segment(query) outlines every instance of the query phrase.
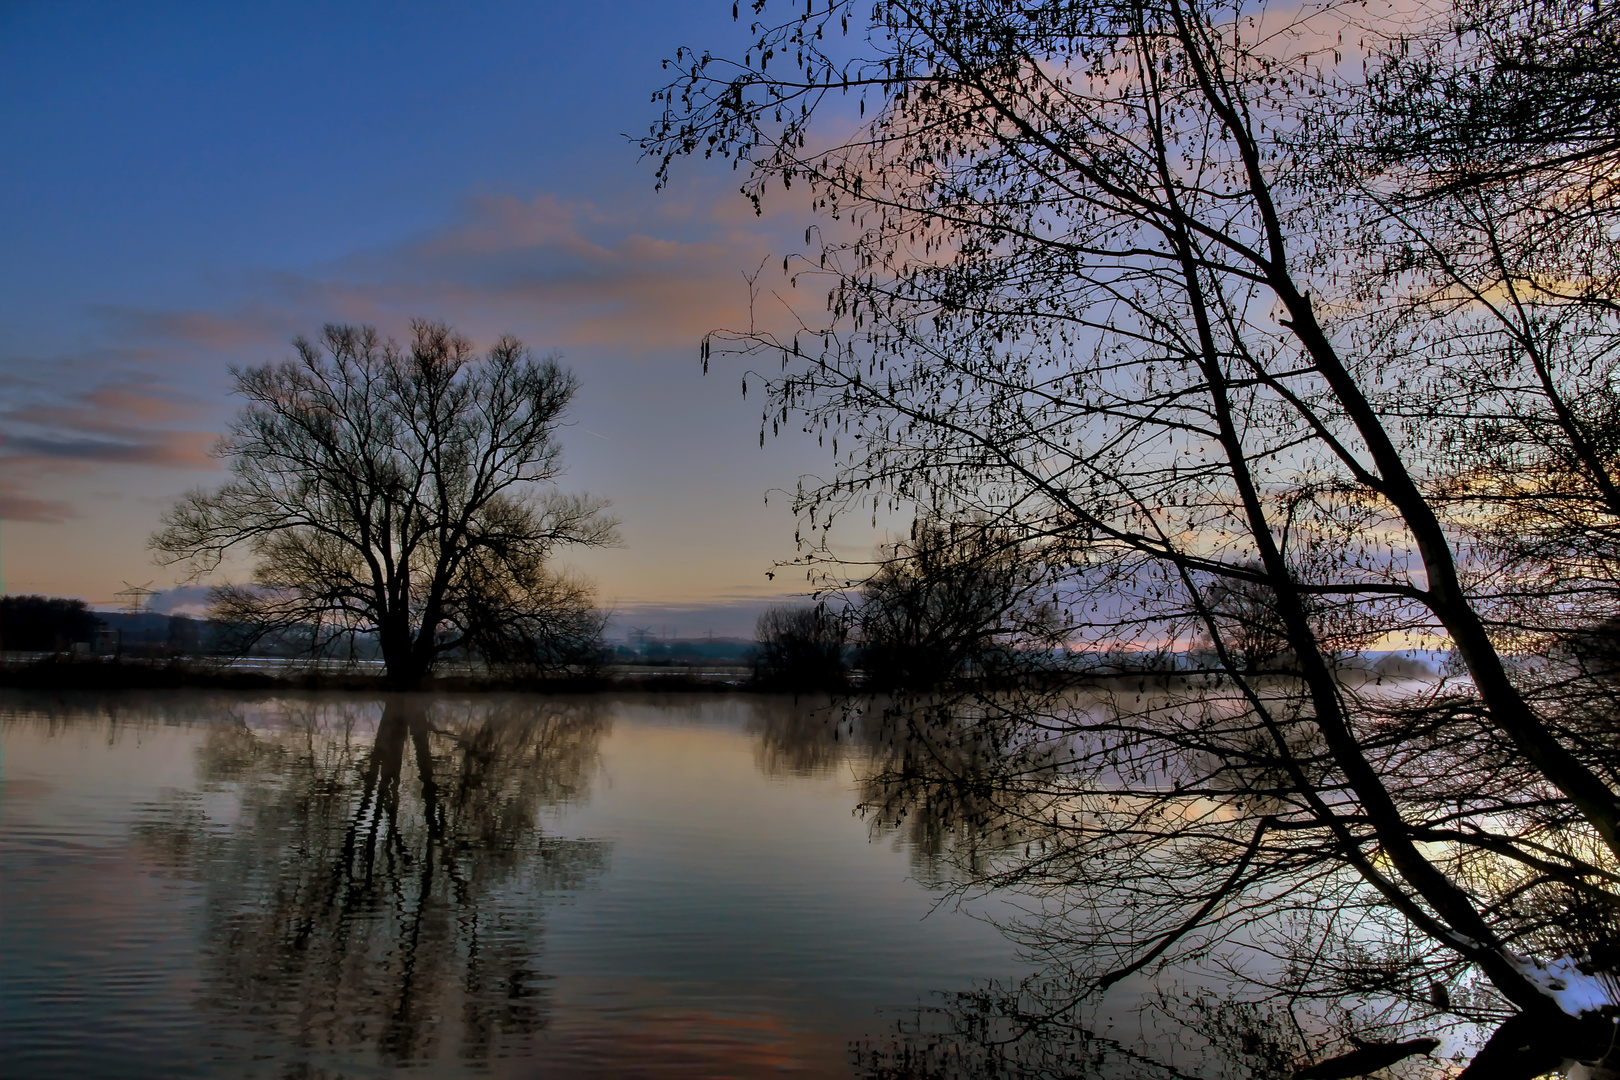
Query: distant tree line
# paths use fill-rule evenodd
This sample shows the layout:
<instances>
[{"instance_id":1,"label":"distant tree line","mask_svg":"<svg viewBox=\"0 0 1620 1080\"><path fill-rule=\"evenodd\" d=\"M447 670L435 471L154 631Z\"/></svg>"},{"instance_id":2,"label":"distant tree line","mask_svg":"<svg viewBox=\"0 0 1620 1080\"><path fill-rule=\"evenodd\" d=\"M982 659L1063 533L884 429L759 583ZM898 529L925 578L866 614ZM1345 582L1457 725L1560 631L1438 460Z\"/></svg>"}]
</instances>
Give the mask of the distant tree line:
<instances>
[{"instance_id":1,"label":"distant tree line","mask_svg":"<svg viewBox=\"0 0 1620 1080\"><path fill-rule=\"evenodd\" d=\"M0 649L19 652L65 653L87 646L92 652L204 656L234 654L247 630L215 619L151 612L95 612L81 599L28 594L0 597ZM287 655L302 651L303 643L293 631L291 642L266 637L256 641L254 647L260 654Z\"/></svg>"},{"instance_id":2,"label":"distant tree line","mask_svg":"<svg viewBox=\"0 0 1620 1080\"><path fill-rule=\"evenodd\" d=\"M83 600L31 594L0 596L0 648L13 651L56 652L68 651L75 644L93 642L101 622Z\"/></svg>"}]
</instances>

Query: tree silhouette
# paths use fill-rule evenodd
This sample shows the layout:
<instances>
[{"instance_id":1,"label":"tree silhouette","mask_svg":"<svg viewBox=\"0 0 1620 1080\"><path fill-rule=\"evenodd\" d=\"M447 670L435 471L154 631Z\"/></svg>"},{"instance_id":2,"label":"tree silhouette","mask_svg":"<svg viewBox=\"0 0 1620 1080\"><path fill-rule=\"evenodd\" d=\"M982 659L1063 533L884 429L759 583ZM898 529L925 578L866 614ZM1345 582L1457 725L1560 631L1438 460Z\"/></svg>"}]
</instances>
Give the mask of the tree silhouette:
<instances>
[{"instance_id":1,"label":"tree silhouette","mask_svg":"<svg viewBox=\"0 0 1620 1080\"><path fill-rule=\"evenodd\" d=\"M847 665L844 656L849 629L844 620L824 604L801 607L773 607L759 617L756 627L755 679L761 686L795 691L840 689L846 685Z\"/></svg>"},{"instance_id":2,"label":"tree silhouette","mask_svg":"<svg viewBox=\"0 0 1620 1080\"><path fill-rule=\"evenodd\" d=\"M1304 9L1292 21L1245 6L1170 0L1020 5L968 1L832 3L759 14L743 59L681 50L646 148L665 177L678 156L700 152L746 162L745 194L760 206L774 184L809 195L828 224L785 283L827 298L779 332L764 324L709 335L701 349L768 360L766 423L801 426L831 443L836 472L802 489L797 508L819 537L842 515L902 507L1005 528L1050 579L1068 641L1101 656L1212 643L1210 671L1104 682L1092 693L1034 685L1006 700L963 693L905 707L947 743L991 739L1016 764L967 780L990 801L1045 804L1049 842L997 869L963 868L966 881L1028 886L1053 901L1039 947L1072 961L1093 990L1170 959L1248 948L1302 960L1285 992L1324 1000L1356 986L1404 1001L1414 1022L1430 1015L1427 986L1475 973L1496 997L1474 1019L1521 1010L1548 1046L1585 1051L1592 1042L1523 956L1608 957L1619 933L1620 765L1590 684L1559 650L1616 613L1614 461L1603 438L1614 326L1613 206L1606 189L1538 170L1439 195L1421 183L1421 158L1368 152L1367 102L1382 83L1349 79L1343 43L1389 41L1341 5ZM1394 637L1446 647L1463 678L1407 693L1347 678L1338 659ZM1251 671L1250 655L1284 653L1287 670ZM1355 921L1385 952L1337 929ZM858 125L832 103L859 97Z\"/></svg>"},{"instance_id":3,"label":"tree silhouette","mask_svg":"<svg viewBox=\"0 0 1620 1080\"><path fill-rule=\"evenodd\" d=\"M982 522L923 519L913 524L910 537L886 547L877 570L862 582L855 619L860 637L859 663L874 689L926 689L959 675L985 676L1008 672L1018 666L1018 654L1008 646L1015 642L1027 649L1038 646L1045 635L1048 647L1062 644L1052 633L1056 616L1044 593L1050 577L1039 564L1023 556L1018 539L1005 530Z\"/></svg>"},{"instance_id":4,"label":"tree silhouette","mask_svg":"<svg viewBox=\"0 0 1620 1080\"><path fill-rule=\"evenodd\" d=\"M235 476L216 492L192 491L167 513L151 543L161 562L186 564L194 574L213 571L230 549L242 544L257 558L253 585L224 585L213 590L214 617L245 631L244 647L269 634L301 642L314 655L354 646L357 636L374 635L394 687L415 688L444 654L463 652L497 663L561 665L593 652L602 624L586 585L555 572L549 562L559 546L610 544L615 526L598 502L554 492L561 465L555 430L579 385L554 359L537 360L514 337L502 337L482 359L447 326L417 320L408 352L368 328L327 326L320 347L299 338L296 361L236 371L237 391L249 400L218 448Z\"/></svg>"},{"instance_id":5,"label":"tree silhouette","mask_svg":"<svg viewBox=\"0 0 1620 1080\"><path fill-rule=\"evenodd\" d=\"M64 651L74 643L92 641L100 622L82 600L31 595L9 595L0 598L0 641L6 649L29 651Z\"/></svg>"}]
</instances>

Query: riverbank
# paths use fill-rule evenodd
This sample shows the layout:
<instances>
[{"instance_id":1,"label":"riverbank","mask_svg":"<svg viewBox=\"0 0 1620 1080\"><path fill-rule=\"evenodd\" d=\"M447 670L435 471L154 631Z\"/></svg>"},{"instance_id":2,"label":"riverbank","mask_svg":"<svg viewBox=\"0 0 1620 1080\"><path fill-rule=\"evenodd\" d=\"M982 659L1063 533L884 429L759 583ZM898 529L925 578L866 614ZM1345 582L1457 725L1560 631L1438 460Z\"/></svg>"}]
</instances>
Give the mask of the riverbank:
<instances>
[{"instance_id":1,"label":"riverbank","mask_svg":"<svg viewBox=\"0 0 1620 1080\"><path fill-rule=\"evenodd\" d=\"M216 660L209 658L180 657L163 659L84 657L58 654L0 660L0 686L16 689L73 690L179 689L388 691L388 683L379 665ZM553 675L513 676L467 669L446 671L424 683L422 690L445 692L521 691L549 693L584 693L609 691L732 692L755 689L750 668L707 665L605 665L591 670Z\"/></svg>"},{"instance_id":2,"label":"riverbank","mask_svg":"<svg viewBox=\"0 0 1620 1080\"><path fill-rule=\"evenodd\" d=\"M379 661L314 661L277 658L155 657L0 653L0 688L48 690L146 690L183 689L338 691L381 693L391 690ZM714 693L877 693L860 670L848 672L847 681L837 687L801 685L790 680L763 678L751 666L677 662L602 665L570 672L535 675L505 674L467 663L447 663L418 690L449 693L514 692L551 693L673 692ZM952 681L945 690L956 693L999 693L1017 689L1050 692L1084 686L1142 690L1218 686L1231 676L1194 668L1165 667L1151 661L1138 668L1116 656L1107 663L1085 668L1034 668L1006 676ZM1391 654L1346 665L1338 672L1340 678L1356 686L1371 681L1435 678L1435 670L1420 662ZM1257 685L1295 678L1285 670L1248 676Z\"/></svg>"}]
</instances>

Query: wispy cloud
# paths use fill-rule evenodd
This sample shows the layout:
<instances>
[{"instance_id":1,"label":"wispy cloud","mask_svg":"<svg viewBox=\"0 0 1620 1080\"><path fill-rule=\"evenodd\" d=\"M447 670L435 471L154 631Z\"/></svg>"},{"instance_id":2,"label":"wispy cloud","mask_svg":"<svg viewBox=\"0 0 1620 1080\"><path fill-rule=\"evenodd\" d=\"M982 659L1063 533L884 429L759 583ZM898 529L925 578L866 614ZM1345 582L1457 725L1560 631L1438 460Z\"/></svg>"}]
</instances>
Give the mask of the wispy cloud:
<instances>
[{"instance_id":1,"label":"wispy cloud","mask_svg":"<svg viewBox=\"0 0 1620 1080\"><path fill-rule=\"evenodd\" d=\"M750 291L741 273L790 243L773 219L754 219L733 211L734 193L682 197L668 194L610 206L540 194L526 200L502 194L471 197L446 225L394 243L309 267L244 271L217 288L211 303L184 310L101 305L93 310L101 348L64 356L0 356L0 377L7 385L7 405L0 408L0 455L15 485L12 497L32 521L63 520L72 507L45 499L47 478L55 473L122 466L192 470L219 467L209 452L234 404L225 395L227 363L252 364L286 356L294 335L314 335L327 322L366 323L401 336L410 317L443 318L480 343L513 331L537 348L591 349L596 357L689 354L707 330L748 323Z\"/></svg>"},{"instance_id":2,"label":"wispy cloud","mask_svg":"<svg viewBox=\"0 0 1620 1080\"><path fill-rule=\"evenodd\" d=\"M123 372L106 381L79 391L35 385L34 400L0 412L0 431L4 431L3 453L11 469L31 462L81 462L152 465L176 468L217 468L208 452L216 437L212 432L175 428L174 424L195 418L200 411L198 402L151 379L136 379Z\"/></svg>"},{"instance_id":3,"label":"wispy cloud","mask_svg":"<svg viewBox=\"0 0 1620 1080\"><path fill-rule=\"evenodd\" d=\"M217 436L206 432L164 432L157 439L133 442L92 438L14 437L7 440L8 458L62 460L115 464L134 464L181 468L217 468L218 462L208 453Z\"/></svg>"},{"instance_id":4,"label":"wispy cloud","mask_svg":"<svg viewBox=\"0 0 1620 1080\"><path fill-rule=\"evenodd\" d=\"M201 427L213 419L197 397L180 388L190 380L162 377L165 359L160 350L114 347L93 352L47 358L8 357L3 360L8 368L7 407L0 409L0 465L11 485L4 495L4 518L55 525L80 515L72 503L55 497L55 478L118 466L194 470L220 467L209 452L218 435Z\"/></svg>"},{"instance_id":5,"label":"wispy cloud","mask_svg":"<svg viewBox=\"0 0 1620 1080\"><path fill-rule=\"evenodd\" d=\"M778 238L762 223L727 220L704 204L680 203L612 210L542 194L529 201L494 195L471 199L458 219L440 229L387 248L361 252L304 271L258 272L241 285L252 297L214 311L157 311L105 308L100 312L114 334L200 349L283 348L294 333L312 333L327 321L399 326L414 315L444 318L478 338L514 329L544 346L598 345L691 347L707 330L746 319L748 291L740 270L757 265Z\"/></svg>"},{"instance_id":6,"label":"wispy cloud","mask_svg":"<svg viewBox=\"0 0 1620 1080\"><path fill-rule=\"evenodd\" d=\"M253 299L236 305L229 313L210 311L153 311L114 305L98 305L91 310L108 333L120 341L159 342L182 342L208 350L232 350L261 345L269 341L284 341L305 328L298 321L299 312L294 309L267 307Z\"/></svg>"},{"instance_id":7,"label":"wispy cloud","mask_svg":"<svg viewBox=\"0 0 1620 1080\"><path fill-rule=\"evenodd\" d=\"M0 519L12 521L58 524L78 516L77 512L68 502L40 499L22 495L0 492Z\"/></svg>"}]
</instances>

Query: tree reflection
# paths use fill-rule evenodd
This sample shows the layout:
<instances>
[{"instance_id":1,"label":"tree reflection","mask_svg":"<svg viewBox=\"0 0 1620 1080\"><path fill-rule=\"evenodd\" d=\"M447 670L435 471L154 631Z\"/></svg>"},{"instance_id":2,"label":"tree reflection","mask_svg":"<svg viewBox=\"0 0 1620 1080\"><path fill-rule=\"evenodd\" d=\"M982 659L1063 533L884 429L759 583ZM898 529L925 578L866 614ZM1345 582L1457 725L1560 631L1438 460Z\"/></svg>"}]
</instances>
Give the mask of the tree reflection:
<instances>
[{"instance_id":1,"label":"tree reflection","mask_svg":"<svg viewBox=\"0 0 1620 1080\"><path fill-rule=\"evenodd\" d=\"M782 764L838 753L855 768L862 813L875 837L892 836L908 848L916 877L958 899L995 893L1009 915L996 920L1040 973L1024 983L962 993L903 1022L891 1040L860 1051L862 1073L874 1077L1138 1075L1147 1076L1287 1076L1303 1065L1359 1052L1407 1055L1396 1074L1432 1069L1430 1034L1471 1042L1502 1019L1489 987L1408 927L1346 867L1344 853L1315 833L1287 769L1308 768L1323 752L1294 724L1282 750L1260 738L1229 684L1164 672L1097 680L1088 687L866 699L789 718L762 719L763 759ZM1298 702L1276 680L1258 685L1272 714L1287 717ZM1429 776L1437 797L1469 779L1460 749L1443 760L1457 778L1450 787ZM1130 1038L1097 1017L1108 1012L1142 1030Z\"/></svg>"},{"instance_id":2,"label":"tree reflection","mask_svg":"<svg viewBox=\"0 0 1620 1080\"><path fill-rule=\"evenodd\" d=\"M827 775L846 760L854 746L837 723L838 711L824 698L784 697L759 697L754 701L747 729L759 740L754 744L755 762L761 772L770 777L810 777Z\"/></svg>"},{"instance_id":3,"label":"tree reflection","mask_svg":"<svg viewBox=\"0 0 1620 1080\"><path fill-rule=\"evenodd\" d=\"M1075 986L1061 975L1048 975L1010 986L991 985L954 995L937 1006L921 1007L898 1023L891 1038L864 1043L853 1052L858 1074L867 1080L962 1080L1001 1077L1029 1080L1087 1077L1130 1077L1139 1080L1281 1080L1292 1076L1309 1040L1283 1009L1199 992L1160 997L1151 1015L1138 1015L1135 1034L1107 1017L1078 1015L1072 1004ZM1405 1062L1383 1076L1413 1077L1432 1074L1433 1061Z\"/></svg>"},{"instance_id":4,"label":"tree reflection","mask_svg":"<svg viewBox=\"0 0 1620 1080\"><path fill-rule=\"evenodd\" d=\"M238 722L214 727L200 752L201 793L176 803L142 829L148 852L202 882L207 894L202 1006L206 1011L251 1024L252 1042L297 1046L312 1056L374 1049L385 1062L400 1064L447 1056L487 1059L543 1027L548 1016L538 953L547 896L586 885L606 866L606 842L549 838L541 829L542 810L582 796L607 724L597 707L512 700L460 705L399 696L386 702L370 739L364 711L319 704L293 708L273 730ZM237 795L236 822L222 828L199 812L214 793Z\"/></svg>"},{"instance_id":5,"label":"tree reflection","mask_svg":"<svg viewBox=\"0 0 1620 1080\"><path fill-rule=\"evenodd\" d=\"M1032 783L1051 772L1050 746L1012 745L1000 708L982 700L975 709L958 700L919 697L850 699L835 704L780 700L760 702L751 729L759 737L755 761L766 775L818 776L846 763L853 765L858 788L858 808L867 820L873 839L892 839L908 852L916 875L929 884L944 885L986 873L998 857L1042 840L1044 816L1054 797L1050 791Z\"/></svg>"}]
</instances>

